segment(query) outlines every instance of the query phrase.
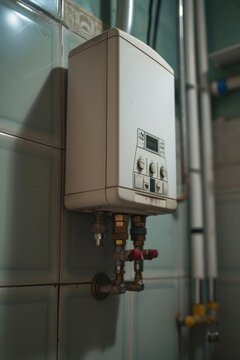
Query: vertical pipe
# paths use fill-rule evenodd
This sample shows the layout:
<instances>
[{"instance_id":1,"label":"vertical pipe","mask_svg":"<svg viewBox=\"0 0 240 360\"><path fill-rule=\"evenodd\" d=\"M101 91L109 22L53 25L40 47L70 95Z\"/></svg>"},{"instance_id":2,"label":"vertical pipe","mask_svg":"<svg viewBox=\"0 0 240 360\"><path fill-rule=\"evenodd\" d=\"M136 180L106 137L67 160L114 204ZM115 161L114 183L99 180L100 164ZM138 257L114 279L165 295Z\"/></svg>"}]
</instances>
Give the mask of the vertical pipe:
<instances>
[{"instance_id":1,"label":"vertical pipe","mask_svg":"<svg viewBox=\"0 0 240 360\"><path fill-rule=\"evenodd\" d=\"M133 20L133 14L134 4L134 0L118 0L117 5L116 25L118 28L123 30L128 33L131 33L132 26Z\"/></svg>"},{"instance_id":2,"label":"vertical pipe","mask_svg":"<svg viewBox=\"0 0 240 360\"><path fill-rule=\"evenodd\" d=\"M209 291L210 301L214 301L214 281L217 276L217 260L216 237L215 212L214 186L213 163L212 138L211 108L210 101L210 96L208 90L208 66L207 45L206 34L205 11L205 4L204 0L196 0L197 28L197 39L198 49L199 69L200 87L201 85L200 97L202 138L203 170L203 177L205 201L206 233L207 271L207 275L209 282Z\"/></svg>"},{"instance_id":3,"label":"vertical pipe","mask_svg":"<svg viewBox=\"0 0 240 360\"><path fill-rule=\"evenodd\" d=\"M185 188L181 196L177 199L180 201L186 199L188 191L188 163L187 134L187 120L186 97L186 88L185 57L185 53L184 49L185 45L184 38L184 13L183 0L179 0L178 5L178 19L179 39L178 43L179 53L179 83L180 105L181 131L181 141L182 161L182 165L183 183Z\"/></svg>"},{"instance_id":4,"label":"vertical pipe","mask_svg":"<svg viewBox=\"0 0 240 360\"><path fill-rule=\"evenodd\" d=\"M189 145L189 164L190 186L190 210L191 238L192 260L192 275L195 282L195 287L203 277L204 279L204 246L203 221L202 198L202 174L201 169L200 146L199 126L198 107L198 95L196 69L195 44L194 7L193 0L184 0L185 26L186 43L185 45L186 53L186 67L187 89L187 102ZM199 304L201 296L200 291L195 293L195 297L194 302Z\"/></svg>"}]
</instances>

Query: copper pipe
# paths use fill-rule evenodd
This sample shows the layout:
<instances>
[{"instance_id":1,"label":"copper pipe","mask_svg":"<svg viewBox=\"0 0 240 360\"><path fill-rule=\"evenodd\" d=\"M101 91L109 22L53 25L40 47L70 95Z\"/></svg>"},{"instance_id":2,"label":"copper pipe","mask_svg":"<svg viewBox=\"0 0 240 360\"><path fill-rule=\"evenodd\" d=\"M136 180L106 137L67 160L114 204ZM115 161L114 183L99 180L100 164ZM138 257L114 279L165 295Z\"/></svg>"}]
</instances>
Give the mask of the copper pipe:
<instances>
[{"instance_id":1,"label":"copper pipe","mask_svg":"<svg viewBox=\"0 0 240 360\"><path fill-rule=\"evenodd\" d=\"M134 249L140 250L143 254L143 248L146 236L146 216L140 215L132 215L131 220L131 240L133 241L134 245ZM144 289L142 273L143 271L143 258L140 260L135 260L134 263L134 270L135 272L134 283L130 283L126 285L128 290L136 291L140 291Z\"/></svg>"},{"instance_id":2,"label":"copper pipe","mask_svg":"<svg viewBox=\"0 0 240 360\"><path fill-rule=\"evenodd\" d=\"M125 261L126 260L122 259L122 254L124 254L125 250L126 241L128 238L128 219L129 221L128 215L122 214L114 214L113 219L113 224L112 239L114 240L115 250L114 257L115 255L115 280L113 281L113 285L120 285L124 283L124 273Z\"/></svg>"}]
</instances>

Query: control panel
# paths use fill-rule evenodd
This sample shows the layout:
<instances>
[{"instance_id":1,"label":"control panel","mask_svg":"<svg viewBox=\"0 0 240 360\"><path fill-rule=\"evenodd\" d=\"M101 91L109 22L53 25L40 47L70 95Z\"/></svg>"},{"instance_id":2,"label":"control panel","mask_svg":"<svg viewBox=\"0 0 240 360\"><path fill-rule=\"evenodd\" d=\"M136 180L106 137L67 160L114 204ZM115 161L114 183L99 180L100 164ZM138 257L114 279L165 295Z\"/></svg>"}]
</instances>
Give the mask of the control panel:
<instances>
[{"instance_id":1,"label":"control panel","mask_svg":"<svg viewBox=\"0 0 240 360\"><path fill-rule=\"evenodd\" d=\"M148 133L141 129L137 129L137 143L134 162L133 175L133 187L137 190L143 191L147 193L162 196L168 196L168 178L166 161L165 150L165 144L164 140L153 135Z\"/></svg>"}]
</instances>

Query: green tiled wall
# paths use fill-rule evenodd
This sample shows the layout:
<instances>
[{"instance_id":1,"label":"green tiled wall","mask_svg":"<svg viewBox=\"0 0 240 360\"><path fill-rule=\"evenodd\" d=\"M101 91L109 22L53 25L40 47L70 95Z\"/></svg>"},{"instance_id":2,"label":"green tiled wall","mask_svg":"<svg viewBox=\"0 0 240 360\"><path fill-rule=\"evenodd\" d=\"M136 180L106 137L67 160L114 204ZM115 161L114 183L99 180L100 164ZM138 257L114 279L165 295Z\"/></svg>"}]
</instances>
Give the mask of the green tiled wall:
<instances>
[{"instance_id":1,"label":"green tiled wall","mask_svg":"<svg viewBox=\"0 0 240 360\"><path fill-rule=\"evenodd\" d=\"M207 27L208 35L208 45L209 53L226 48L227 47L239 44L240 25L239 21L240 11L240 1L238 0L231 1L223 0L213 0L209 1L206 1ZM213 120L220 117L233 118L240 115L240 96L239 91L238 91L227 94L229 95L219 98L212 98L212 110ZM210 68L210 80L215 80L239 74L240 68L239 64L236 64L222 68L215 65L214 65L212 61L209 62Z\"/></svg>"},{"instance_id":2,"label":"green tiled wall","mask_svg":"<svg viewBox=\"0 0 240 360\"><path fill-rule=\"evenodd\" d=\"M235 336L238 332L238 322L233 320L236 313L237 305L240 300L240 261L238 256L240 231L238 213L239 215L240 197L240 167L239 154L240 148L239 143L240 123L240 92L238 90L221 97L212 99L213 119L220 119L215 121L213 130L214 138L216 193L216 209L217 231L219 263L219 270L220 276L218 290L220 305L220 322L219 326L221 338L220 344L214 349L210 349L212 358L217 360L236 359L240 357L240 352L237 337ZM208 40L209 52L223 49L230 46L239 44L240 25L239 21L240 11L240 1L213 0L209 1L206 0ZM235 64L225 67L217 67L210 60L210 80L220 79L235 75L239 75L240 68L239 64Z\"/></svg>"},{"instance_id":3,"label":"green tiled wall","mask_svg":"<svg viewBox=\"0 0 240 360\"><path fill-rule=\"evenodd\" d=\"M67 59L70 50L86 40L70 30L60 20L74 14L60 14L67 0L60 1L32 0L20 2L2 0L0 7L0 208L0 358L5 360L86 359L107 359L124 360L143 359L154 360L158 358L174 360L178 358L178 339L175 321L176 314L188 308L188 254L187 203L181 204L175 215L157 216L148 219L148 238L146 246L159 249L159 260L146 263L144 276L147 289L143 293L109 297L105 302L99 303L91 298L90 283L96 272L103 271L113 277L112 242L109 234L104 248L98 249L93 246L90 230L92 215L68 212L63 206L65 142L66 89ZM177 59L176 0L163 0L158 31L157 51L167 60L177 73ZM80 6L113 27L115 23L117 1L105 1L75 0L70 3ZM149 1L136 0L133 28L133 35L146 42ZM133 272L131 263L126 269L126 278L131 278ZM187 346L181 354L187 357Z\"/></svg>"}]
</instances>

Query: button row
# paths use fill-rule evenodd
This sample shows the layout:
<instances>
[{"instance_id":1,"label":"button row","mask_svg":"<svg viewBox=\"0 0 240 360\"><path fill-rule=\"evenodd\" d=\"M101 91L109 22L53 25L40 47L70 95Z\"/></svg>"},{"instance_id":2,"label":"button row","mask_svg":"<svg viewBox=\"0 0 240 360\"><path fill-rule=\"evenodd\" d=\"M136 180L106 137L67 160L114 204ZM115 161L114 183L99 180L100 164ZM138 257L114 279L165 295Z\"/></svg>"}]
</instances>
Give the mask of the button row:
<instances>
[{"instance_id":1,"label":"button row","mask_svg":"<svg viewBox=\"0 0 240 360\"><path fill-rule=\"evenodd\" d=\"M161 181L149 178L149 177L138 174L134 174L134 186L135 188L147 191L154 192L161 194L167 195L168 189L168 184L164 182L161 182ZM150 181L152 180L152 182L150 185Z\"/></svg>"}]
</instances>

